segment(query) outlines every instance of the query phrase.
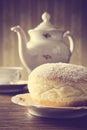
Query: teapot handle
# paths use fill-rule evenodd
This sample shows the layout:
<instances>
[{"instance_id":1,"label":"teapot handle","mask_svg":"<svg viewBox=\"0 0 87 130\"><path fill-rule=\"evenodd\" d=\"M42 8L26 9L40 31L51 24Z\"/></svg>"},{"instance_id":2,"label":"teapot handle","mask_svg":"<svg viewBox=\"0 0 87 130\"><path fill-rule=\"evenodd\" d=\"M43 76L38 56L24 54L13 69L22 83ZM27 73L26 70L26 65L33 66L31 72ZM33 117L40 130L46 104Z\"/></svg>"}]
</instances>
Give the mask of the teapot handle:
<instances>
[{"instance_id":1,"label":"teapot handle","mask_svg":"<svg viewBox=\"0 0 87 130\"><path fill-rule=\"evenodd\" d=\"M72 37L70 33L70 31L66 31L63 36L63 37L67 37L69 41L70 45L70 52L72 53L74 49L74 42Z\"/></svg>"}]
</instances>

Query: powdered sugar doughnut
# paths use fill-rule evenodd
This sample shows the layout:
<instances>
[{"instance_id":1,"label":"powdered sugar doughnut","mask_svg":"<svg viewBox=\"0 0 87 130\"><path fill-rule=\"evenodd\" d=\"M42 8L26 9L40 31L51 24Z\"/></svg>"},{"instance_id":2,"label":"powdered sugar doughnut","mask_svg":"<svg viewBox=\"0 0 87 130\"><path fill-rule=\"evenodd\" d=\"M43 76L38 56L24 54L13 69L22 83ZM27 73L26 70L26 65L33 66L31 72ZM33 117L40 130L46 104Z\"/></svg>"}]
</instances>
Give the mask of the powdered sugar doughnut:
<instances>
[{"instance_id":1,"label":"powdered sugar doughnut","mask_svg":"<svg viewBox=\"0 0 87 130\"><path fill-rule=\"evenodd\" d=\"M28 86L30 93L30 95L33 101L37 104L46 106L57 107L61 107L76 106L80 106L87 105L87 68L83 66L79 65L64 63L49 63L38 66L36 69L33 70L29 76L29 82Z\"/></svg>"}]
</instances>

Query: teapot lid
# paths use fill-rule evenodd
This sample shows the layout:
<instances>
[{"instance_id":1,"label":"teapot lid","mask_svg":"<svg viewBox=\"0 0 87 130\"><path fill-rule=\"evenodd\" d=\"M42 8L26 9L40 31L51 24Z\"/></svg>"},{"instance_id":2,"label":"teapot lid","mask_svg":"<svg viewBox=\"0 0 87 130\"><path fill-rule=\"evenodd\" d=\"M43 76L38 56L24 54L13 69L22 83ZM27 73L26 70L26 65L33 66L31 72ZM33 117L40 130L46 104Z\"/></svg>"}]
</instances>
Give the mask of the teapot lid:
<instances>
[{"instance_id":1,"label":"teapot lid","mask_svg":"<svg viewBox=\"0 0 87 130\"><path fill-rule=\"evenodd\" d=\"M43 21L33 30L54 30L56 28L51 24L50 19L50 15L46 12L45 11L42 15L42 19Z\"/></svg>"}]
</instances>

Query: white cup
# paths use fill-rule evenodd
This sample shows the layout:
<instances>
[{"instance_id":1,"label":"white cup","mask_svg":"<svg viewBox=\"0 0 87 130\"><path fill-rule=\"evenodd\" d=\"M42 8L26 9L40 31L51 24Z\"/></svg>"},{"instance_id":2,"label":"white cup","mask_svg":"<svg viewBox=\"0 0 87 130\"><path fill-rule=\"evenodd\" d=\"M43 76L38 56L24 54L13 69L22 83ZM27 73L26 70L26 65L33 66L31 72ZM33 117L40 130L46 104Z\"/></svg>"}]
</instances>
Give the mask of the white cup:
<instances>
[{"instance_id":1,"label":"white cup","mask_svg":"<svg viewBox=\"0 0 87 130\"><path fill-rule=\"evenodd\" d=\"M5 84L18 82L21 78L21 73L22 67L0 67L0 84Z\"/></svg>"}]
</instances>

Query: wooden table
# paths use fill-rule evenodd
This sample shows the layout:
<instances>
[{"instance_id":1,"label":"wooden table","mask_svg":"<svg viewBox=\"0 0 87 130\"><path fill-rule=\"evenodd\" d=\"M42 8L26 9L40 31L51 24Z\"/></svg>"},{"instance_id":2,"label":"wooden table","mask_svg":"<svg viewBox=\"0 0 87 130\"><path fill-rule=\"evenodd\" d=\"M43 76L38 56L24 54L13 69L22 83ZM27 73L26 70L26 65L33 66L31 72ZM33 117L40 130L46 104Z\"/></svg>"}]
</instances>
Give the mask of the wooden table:
<instances>
[{"instance_id":1,"label":"wooden table","mask_svg":"<svg viewBox=\"0 0 87 130\"><path fill-rule=\"evenodd\" d=\"M17 94L17 93L13 94L0 94L0 130L87 130L87 116L82 117L74 119L56 119L44 118L33 116L28 112L28 108L21 106L15 104L11 102L11 97Z\"/></svg>"}]
</instances>

